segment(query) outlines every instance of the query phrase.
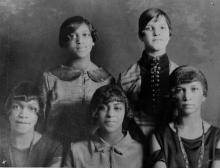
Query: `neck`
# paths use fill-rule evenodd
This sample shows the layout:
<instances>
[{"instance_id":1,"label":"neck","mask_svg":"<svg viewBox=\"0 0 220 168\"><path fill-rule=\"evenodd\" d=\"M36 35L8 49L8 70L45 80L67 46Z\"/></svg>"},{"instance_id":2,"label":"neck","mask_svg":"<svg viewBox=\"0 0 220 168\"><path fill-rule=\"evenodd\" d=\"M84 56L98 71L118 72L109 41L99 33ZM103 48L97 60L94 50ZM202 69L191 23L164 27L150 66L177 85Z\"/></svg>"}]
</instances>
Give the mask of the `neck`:
<instances>
[{"instance_id":1,"label":"neck","mask_svg":"<svg viewBox=\"0 0 220 168\"><path fill-rule=\"evenodd\" d=\"M12 131L10 135L11 144L15 147L19 149L25 149L30 148L30 146L33 140L35 132L34 131L24 134L19 134Z\"/></svg>"},{"instance_id":2,"label":"neck","mask_svg":"<svg viewBox=\"0 0 220 168\"><path fill-rule=\"evenodd\" d=\"M72 67L76 69L85 70L89 69L93 69L95 65L91 62L91 59L86 57L87 58L79 58L73 59L71 64L69 65Z\"/></svg>"},{"instance_id":3,"label":"neck","mask_svg":"<svg viewBox=\"0 0 220 168\"><path fill-rule=\"evenodd\" d=\"M104 132L106 131L98 130L98 135L109 144L112 145L114 145L118 143L124 136L124 135L121 130L119 133L119 131L110 133Z\"/></svg>"},{"instance_id":4,"label":"neck","mask_svg":"<svg viewBox=\"0 0 220 168\"><path fill-rule=\"evenodd\" d=\"M166 49L164 49L157 51L153 51L146 48L145 51L146 49L147 55L154 57L158 57L163 55L166 54Z\"/></svg>"}]
</instances>

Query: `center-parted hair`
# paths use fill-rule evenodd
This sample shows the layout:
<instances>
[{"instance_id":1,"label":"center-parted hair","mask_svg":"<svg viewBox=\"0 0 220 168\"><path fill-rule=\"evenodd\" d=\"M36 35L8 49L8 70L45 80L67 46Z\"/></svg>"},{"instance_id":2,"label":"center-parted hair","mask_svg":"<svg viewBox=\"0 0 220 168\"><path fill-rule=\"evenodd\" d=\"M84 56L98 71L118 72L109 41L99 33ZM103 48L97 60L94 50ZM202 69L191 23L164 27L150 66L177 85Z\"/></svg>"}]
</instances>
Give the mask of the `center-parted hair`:
<instances>
[{"instance_id":1,"label":"center-parted hair","mask_svg":"<svg viewBox=\"0 0 220 168\"><path fill-rule=\"evenodd\" d=\"M157 19L161 16L163 16L165 19L167 23L170 33L171 36L171 21L169 17L163 10L156 8L150 8L146 10L140 15L138 25L139 26L138 29L138 33L139 37L143 37L143 31L148 23L153 19Z\"/></svg>"},{"instance_id":2,"label":"center-parted hair","mask_svg":"<svg viewBox=\"0 0 220 168\"><path fill-rule=\"evenodd\" d=\"M110 102L115 101L124 103L125 107L125 117L123 123L123 129L127 130L127 125L128 119L132 118L132 113L131 113L128 101L128 99L125 93L121 87L116 84L108 84L97 89L94 94L91 100L90 107L90 114L92 118L93 122L96 122L96 118L97 114L99 111L99 107L104 104L105 105L109 103Z\"/></svg>"},{"instance_id":3,"label":"center-parted hair","mask_svg":"<svg viewBox=\"0 0 220 168\"><path fill-rule=\"evenodd\" d=\"M87 25L90 31L91 35L92 38L94 43L96 42L98 38L96 29L94 27L87 19L81 16L74 16L65 20L62 24L60 28L59 39L59 43L62 48L64 48L68 47L69 42L72 40L72 33L73 33L81 26L79 25L85 24Z\"/></svg>"},{"instance_id":4,"label":"center-parted hair","mask_svg":"<svg viewBox=\"0 0 220 168\"><path fill-rule=\"evenodd\" d=\"M208 90L208 84L205 76L200 70L190 66L184 65L175 69L171 74L169 78L170 91L172 91L172 89L175 89L178 85L183 84L189 83L197 81L201 83L203 88L203 92L204 96L207 96Z\"/></svg>"},{"instance_id":5,"label":"center-parted hair","mask_svg":"<svg viewBox=\"0 0 220 168\"><path fill-rule=\"evenodd\" d=\"M8 97L5 104L5 111L7 115L10 115L10 110L12 106L13 101L23 101L27 102L33 100L37 100L39 104L39 108L40 108L37 114L39 116L43 118L45 116L41 113L43 113L43 103L40 90L38 86L37 87L34 83L27 81L23 81L13 88Z\"/></svg>"}]
</instances>

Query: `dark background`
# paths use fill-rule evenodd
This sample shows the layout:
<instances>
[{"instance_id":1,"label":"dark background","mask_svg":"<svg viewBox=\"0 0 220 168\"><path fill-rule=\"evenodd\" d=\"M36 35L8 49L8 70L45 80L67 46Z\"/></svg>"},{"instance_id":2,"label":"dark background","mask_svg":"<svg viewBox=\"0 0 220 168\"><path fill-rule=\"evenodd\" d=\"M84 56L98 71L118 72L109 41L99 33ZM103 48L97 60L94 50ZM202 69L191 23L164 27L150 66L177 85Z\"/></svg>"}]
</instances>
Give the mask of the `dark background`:
<instances>
[{"instance_id":1,"label":"dark background","mask_svg":"<svg viewBox=\"0 0 220 168\"><path fill-rule=\"evenodd\" d=\"M220 126L220 56L220 4L219 0L120 0L0 0L0 79L1 103L2 105L11 88L19 82L23 80L28 80L39 81L42 72L65 61L66 57L58 44L58 38L59 28L62 22L68 17L75 15L82 15L92 22L97 29L99 34L99 39L97 42L92 54L92 60L97 64L104 67L116 77L118 76L119 72L123 71L138 60L142 52L143 47L137 36L137 24L138 18L142 11L150 7L159 7L166 11L170 17L172 21L173 28L171 41L168 47L168 54L170 58L180 65L185 64L189 64L201 69L207 77L209 84L209 93L207 102L204 107L203 112L204 118L214 124Z\"/></svg>"}]
</instances>

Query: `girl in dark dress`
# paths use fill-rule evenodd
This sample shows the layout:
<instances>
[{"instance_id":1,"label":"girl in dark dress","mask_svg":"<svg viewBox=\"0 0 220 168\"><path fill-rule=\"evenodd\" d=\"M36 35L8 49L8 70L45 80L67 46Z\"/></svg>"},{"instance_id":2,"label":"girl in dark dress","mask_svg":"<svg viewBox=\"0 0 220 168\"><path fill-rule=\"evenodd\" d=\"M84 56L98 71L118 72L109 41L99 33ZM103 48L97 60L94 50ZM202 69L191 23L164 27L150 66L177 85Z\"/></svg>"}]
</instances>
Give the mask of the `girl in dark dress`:
<instances>
[{"instance_id":1,"label":"girl in dark dress","mask_svg":"<svg viewBox=\"0 0 220 168\"><path fill-rule=\"evenodd\" d=\"M158 126L166 123L169 118L167 113L168 101L168 88L169 84L168 79L169 75L177 66L168 56L166 50L171 37L171 22L168 16L165 12L160 9L154 8L150 8L142 13L139 19L139 33L138 31L139 39L144 43L144 50L141 57L137 63L129 67L127 71L124 72L119 75L119 82L125 91L133 108L135 121L138 125L146 137L148 136L152 129Z\"/></svg>"},{"instance_id":2,"label":"girl in dark dress","mask_svg":"<svg viewBox=\"0 0 220 168\"><path fill-rule=\"evenodd\" d=\"M201 117L201 107L207 96L208 88L207 82L205 77L202 72L197 69L193 67L185 66L181 66L172 73L170 77L170 89L172 97L174 104L174 111L175 117L174 122L169 123L166 127L162 128L156 130L152 137L151 142L151 165L155 168L220 168L220 129L215 127L211 125L207 122Z\"/></svg>"}]
</instances>

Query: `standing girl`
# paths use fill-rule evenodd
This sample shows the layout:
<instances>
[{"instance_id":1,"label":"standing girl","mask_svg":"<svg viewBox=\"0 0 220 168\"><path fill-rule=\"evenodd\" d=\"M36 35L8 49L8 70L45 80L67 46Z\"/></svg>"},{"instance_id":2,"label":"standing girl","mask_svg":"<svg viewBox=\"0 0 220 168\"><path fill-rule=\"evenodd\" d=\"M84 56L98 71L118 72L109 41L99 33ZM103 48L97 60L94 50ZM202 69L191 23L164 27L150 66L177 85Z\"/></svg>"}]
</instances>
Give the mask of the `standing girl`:
<instances>
[{"instance_id":1,"label":"standing girl","mask_svg":"<svg viewBox=\"0 0 220 168\"><path fill-rule=\"evenodd\" d=\"M110 83L113 79L110 74L103 69L94 64L91 60L91 51L97 39L97 32L91 23L86 19L80 16L75 16L69 18L63 22L60 29L59 42L60 46L71 56L70 60L64 65L59 66L59 67L44 73L43 76L42 91L43 89L44 100L47 104L45 109L46 115L46 131L55 138L61 141L75 141L86 138L89 134L88 123L88 106L91 98L96 89L106 84Z\"/></svg>"}]
</instances>

